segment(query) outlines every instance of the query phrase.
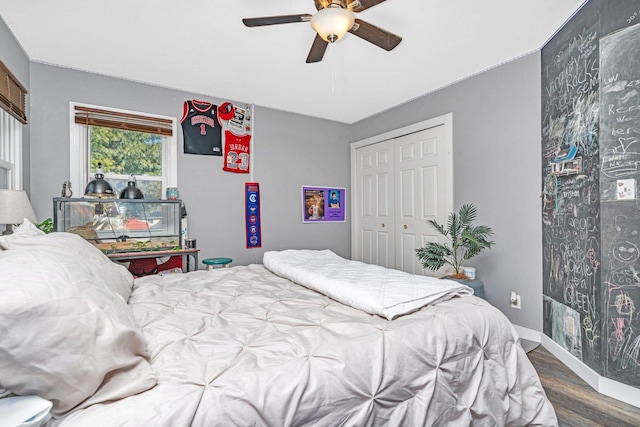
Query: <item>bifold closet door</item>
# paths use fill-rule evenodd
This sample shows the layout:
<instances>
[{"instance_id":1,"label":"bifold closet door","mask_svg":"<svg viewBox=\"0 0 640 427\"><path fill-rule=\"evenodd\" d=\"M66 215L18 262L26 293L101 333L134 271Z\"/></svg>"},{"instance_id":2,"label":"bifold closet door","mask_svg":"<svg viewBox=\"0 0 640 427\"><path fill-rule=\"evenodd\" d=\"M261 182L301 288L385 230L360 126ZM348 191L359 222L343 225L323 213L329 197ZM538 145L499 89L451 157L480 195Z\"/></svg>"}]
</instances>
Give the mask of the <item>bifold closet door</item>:
<instances>
[{"instance_id":1,"label":"bifold closet door","mask_svg":"<svg viewBox=\"0 0 640 427\"><path fill-rule=\"evenodd\" d=\"M355 259L368 263L380 265L389 268L395 268L395 212L393 195L394 184L393 139L360 148L356 152L356 189L354 189L356 197L356 214L354 220L358 222L355 231Z\"/></svg>"},{"instance_id":2,"label":"bifold closet door","mask_svg":"<svg viewBox=\"0 0 640 427\"><path fill-rule=\"evenodd\" d=\"M415 250L430 242L438 241L440 234L426 221L435 220L442 224L446 220L447 212L448 182L452 180L450 176L450 154L444 145L444 125L428 129L394 139L395 203L396 229L395 236L396 269L411 273L432 275L436 273L424 269L416 256Z\"/></svg>"},{"instance_id":3,"label":"bifold closet door","mask_svg":"<svg viewBox=\"0 0 640 427\"><path fill-rule=\"evenodd\" d=\"M366 146L356 148L354 203L353 231L354 259L417 274L437 275L424 269L416 257L415 250L428 242L437 241L440 237L427 221L433 219L444 224L452 207L452 149L445 139L445 126L441 125Z\"/></svg>"}]
</instances>

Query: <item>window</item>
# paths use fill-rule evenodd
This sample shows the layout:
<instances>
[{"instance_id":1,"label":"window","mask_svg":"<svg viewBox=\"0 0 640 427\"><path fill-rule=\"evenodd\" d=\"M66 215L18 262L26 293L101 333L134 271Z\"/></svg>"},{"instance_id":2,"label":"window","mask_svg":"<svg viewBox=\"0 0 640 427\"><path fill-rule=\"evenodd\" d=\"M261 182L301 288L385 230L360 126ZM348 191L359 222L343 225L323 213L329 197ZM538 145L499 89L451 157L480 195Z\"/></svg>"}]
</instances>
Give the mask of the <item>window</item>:
<instances>
[{"instance_id":1,"label":"window","mask_svg":"<svg viewBox=\"0 0 640 427\"><path fill-rule=\"evenodd\" d=\"M26 90L4 64L0 60L0 185L0 189L22 190L22 125L27 123L25 104Z\"/></svg>"},{"instance_id":2,"label":"window","mask_svg":"<svg viewBox=\"0 0 640 427\"><path fill-rule=\"evenodd\" d=\"M7 189L22 190L22 124L18 120L3 109L0 109L0 189Z\"/></svg>"},{"instance_id":3,"label":"window","mask_svg":"<svg viewBox=\"0 0 640 427\"><path fill-rule=\"evenodd\" d=\"M21 123L26 125L27 121L25 105L26 90L4 64L1 60L0 62L0 105Z\"/></svg>"},{"instance_id":4,"label":"window","mask_svg":"<svg viewBox=\"0 0 640 427\"><path fill-rule=\"evenodd\" d=\"M73 192L82 193L87 183L93 176L101 162L105 178L118 194L127 185L130 175L135 175L137 185L147 199L161 199L168 187L177 187L177 160L176 119L173 118L71 103L71 181L75 186Z\"/></svg>"}]
</instances>

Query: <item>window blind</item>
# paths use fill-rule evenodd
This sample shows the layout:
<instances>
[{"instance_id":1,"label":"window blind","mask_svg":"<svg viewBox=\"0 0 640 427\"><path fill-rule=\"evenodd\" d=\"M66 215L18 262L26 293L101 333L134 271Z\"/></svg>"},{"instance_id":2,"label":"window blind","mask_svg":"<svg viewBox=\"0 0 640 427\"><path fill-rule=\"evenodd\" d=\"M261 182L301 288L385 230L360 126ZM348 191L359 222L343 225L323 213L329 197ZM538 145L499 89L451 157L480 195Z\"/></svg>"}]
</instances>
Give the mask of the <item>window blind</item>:
<instances>
[{"instance_id":1,"label":"window blind","mask_svg":"<svg viewBox=\"0 0 640 427\"><path fill-rule=\"evenodd\" d=\"M0 106L9 112L13 116L23 124L27 124L27 119L25 106L26 90L9 70L1 60L0 63Z\"/></svg>"},{"instance_id":2,"label":"window blind","mask_svg":"<svg viewBox=\"0 0 640 427\"><path fill-rule=\"evenodd\" d=\"M148 116L105 110L81 106L74 106L75 123L78 124L98 126L133 131L157 134L168 136L172 136L172 120Z\"/></svg>"}]
</instances>

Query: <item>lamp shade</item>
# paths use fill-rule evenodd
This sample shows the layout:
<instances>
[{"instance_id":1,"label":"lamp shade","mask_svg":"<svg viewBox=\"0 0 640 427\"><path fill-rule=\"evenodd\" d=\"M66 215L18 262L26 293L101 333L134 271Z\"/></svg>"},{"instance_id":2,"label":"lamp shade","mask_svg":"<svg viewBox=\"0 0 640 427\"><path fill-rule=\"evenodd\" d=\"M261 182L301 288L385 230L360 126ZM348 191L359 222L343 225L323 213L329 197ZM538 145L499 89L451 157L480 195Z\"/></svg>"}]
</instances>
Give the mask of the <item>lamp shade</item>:
<instances>
[{"instance_id":1,"label":"lamp shade","mask_svg":"<svg viewBox=\"0 0 640 427\"><path fill-rule=\"evenodd\" d=\"M104 179L104 175L101 167L101 163L98 163L98 168L95 175L94 179L89 182L86 187L84 193L86 196L101 197L105 196L110 197L114 197L114 192L112 186Z\"/></svg>"},{"instance_id":2,"label":"lamp shade","mask_svg":"<svg viewBox=\"0 0 640 427\"><path fill-rule=\"evenodd\" d=\"M22 223L25 218L33 223L37 223L37 220L29 200L25 191L15 190L0 189L0 224L17 224Z\"/></svg>"},{"instance_id":3,"label":"lamp shade","mask_svg":"<svg viewBox=\"0 0 640 427\"><path fill-rule=\"evenodd\" d=\"M353 13L340 7L328 7L317 12L313 15L310 22L312 27L320 36L324 40L332 43L340 39L353 27L355 20Z\"/></svg>"}]
</instances>

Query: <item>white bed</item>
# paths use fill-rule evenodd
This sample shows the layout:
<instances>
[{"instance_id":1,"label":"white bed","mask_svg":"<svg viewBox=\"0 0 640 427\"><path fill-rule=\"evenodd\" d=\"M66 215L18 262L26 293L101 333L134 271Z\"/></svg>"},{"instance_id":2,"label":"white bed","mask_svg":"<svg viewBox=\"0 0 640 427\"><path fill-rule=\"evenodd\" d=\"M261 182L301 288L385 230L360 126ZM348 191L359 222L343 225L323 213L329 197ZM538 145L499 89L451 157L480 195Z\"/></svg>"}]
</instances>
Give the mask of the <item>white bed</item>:
<instances>
[{"instance_id":1,"label":"white bed","mask_svg":"<svg viewBox=\"0 0 640 427\"><path fill-rule=\"evenodd\" d=\"M120 266L99 261L101 253L76 236L57 233L48 236L28 235L0 242L8 250L0 251L0 325L6 327L0 337L0 385L17 394L37 394L54 402L52 426L368 426L477 425L484 426L557 425L555 414L542 389L537 374L514 337L512 325L498 310L480 298L465 295L465 288L455 288L436 303L420 308L407 308L408 314L389 315L394 320L353 308L273 273L262 264L136 279L129 297L126 292L132 281ZM37 268L23 269L37 259L49 258ZM291 251L272 255L289 261ZM303 258L327 255L303 251ZM332 274L338 281L342 276L338 270Z\"/></svg>"}]
</instances>

